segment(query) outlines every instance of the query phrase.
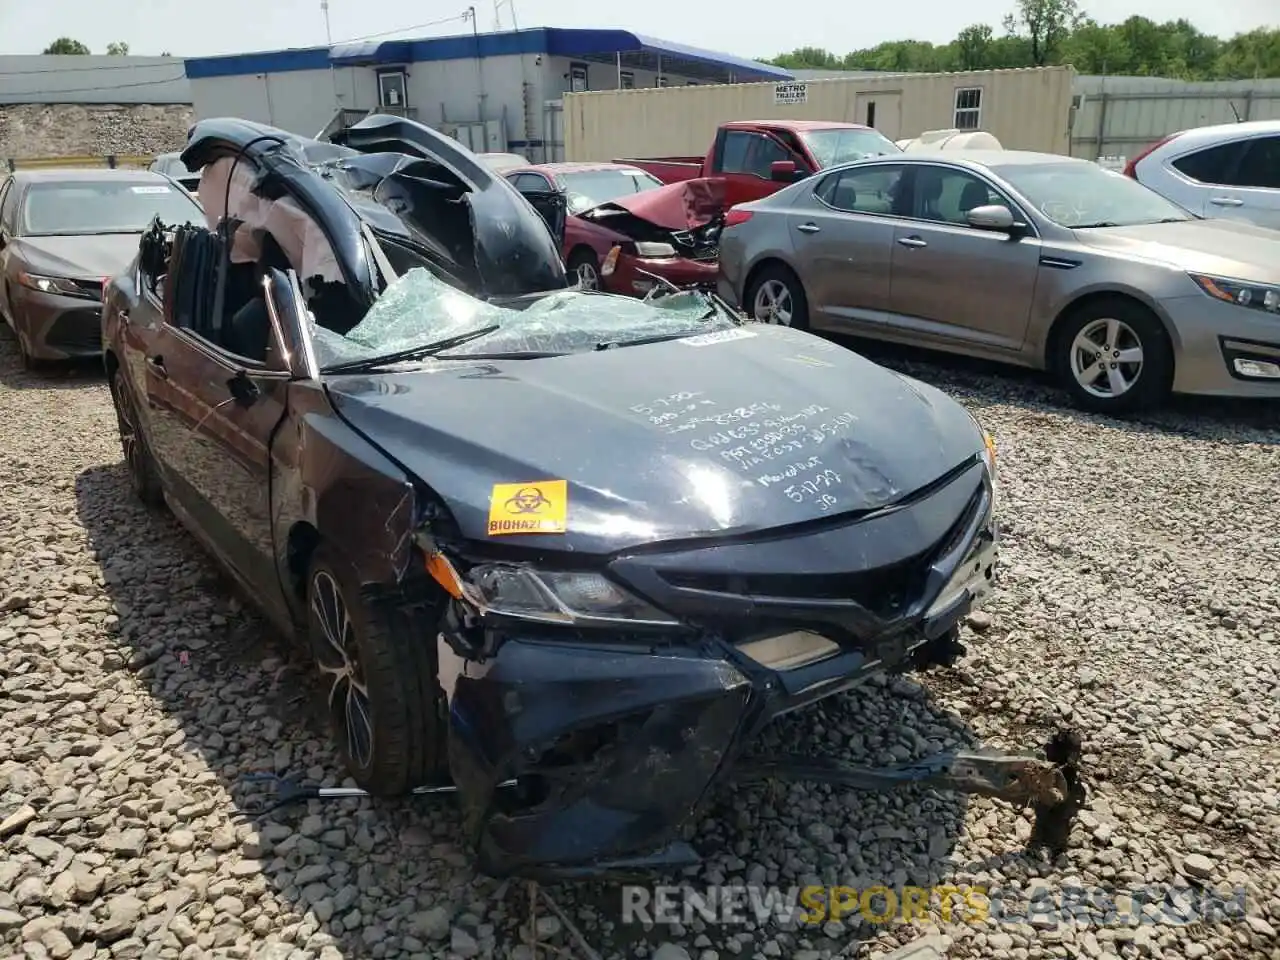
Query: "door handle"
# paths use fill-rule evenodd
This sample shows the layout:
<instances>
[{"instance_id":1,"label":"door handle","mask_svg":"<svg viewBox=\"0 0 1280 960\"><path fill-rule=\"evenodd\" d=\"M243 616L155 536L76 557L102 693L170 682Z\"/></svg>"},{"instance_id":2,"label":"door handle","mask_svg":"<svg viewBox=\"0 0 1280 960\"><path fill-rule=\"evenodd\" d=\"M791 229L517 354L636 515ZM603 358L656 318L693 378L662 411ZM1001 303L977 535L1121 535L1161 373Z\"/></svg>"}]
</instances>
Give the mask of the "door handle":
<instances>
[{"instance_id":1,"label":"door handle","mask_svg":"<svg viewBox=\"0 0 1280 960\"><path fill-rule=\"evenodd\" d=\"M1220 206L1238 207L1243 205L1243 200L1232 197L1211 197L1209 203Z\"/></svg>"},{"instance_id":2,"label":"door handle","mask_svg":"<svg viewBox=\"0 0 1280 960\"><path fill-rule=\"evenodd\" d=\"M811 222L797 225L796 229L801 232L809 234L819 233L821 228L817 225Z\"/></svg>"},{"instance_id":3,"label":"door handle","mask_svg":"<svg viewBox=\"0 0 1280 960\"><path fill-rule=\"evenodd\" d=\"M917 236L898 238L897 243L905 247L918 248L928 247L926 241Z\"/></svg>"},{"instance_id":4,"label":"door handle","mask_svg":"<svg viewBox=\"0 0 1280 960\"><path fill-rule=\"evenodd\" d=\"M163 357L159 355L147 357L146 361L149 368L153 373L161 379L168 379L168 373L163 361Z\"/></svg>"}]
</instances>

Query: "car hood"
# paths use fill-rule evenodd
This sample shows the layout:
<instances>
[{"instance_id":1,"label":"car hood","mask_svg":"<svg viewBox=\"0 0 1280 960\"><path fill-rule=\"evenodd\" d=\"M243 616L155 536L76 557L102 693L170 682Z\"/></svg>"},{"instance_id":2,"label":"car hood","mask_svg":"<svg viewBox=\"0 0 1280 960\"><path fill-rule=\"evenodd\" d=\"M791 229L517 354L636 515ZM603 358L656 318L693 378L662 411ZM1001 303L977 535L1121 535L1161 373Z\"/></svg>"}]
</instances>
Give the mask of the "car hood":
<instances>
[{"instance_id":1,"label":"car hood","mask_svg":"<svg viewBox=\"0 0 1280 960\"><path fill-rule=\"evenodd\" d=\"M129 233L69 236L27 237L16 240L17 252L32 273L80 279L100 279L115 276L124 270L137 252L141 233Z\"/></svg>"},{"instance_id":2,"label":"car hood","mask_svg":"<svg viewBox=\"0 0 1280 960\"><path fill-rule=\"evenodd\" d=\"M1208 219L1134 226L1075 230L1075 237L1085 246L1166 263L1184 270L1267 283L1280 283L1280 232L1240 221Z\"/></svg>"},{"instance_id":3,"label":"car hood","mask_svg":"<svg viewBox=\"0 0 1280 960\"><path fill-rule=\"evenodd\" d=\"M579 213L582 218L608 225L608 219L628 215L666 230L679 231L692 230L711 222L724 210L725 184L723 179L696 178L621 197Z\"/></svg>"},{"instance_id":4,"label":"car hood","mask_svg":"<svg viewBox=\"0 0 1280 960\"><path fill-rule=\"evenodd\" d=\"M809 334L755 325L694 338L536 360L438 362L416 372L331 377L325 382L339 416L441 496L467 539L596 556L659 541L747 534L888 505L937 480L982 450L979 428L963 408L940 391L905 378ZM564 533L489 536L491 498L499 510L507 493L496 485L534 485L546 481L566 481L568 526Z\"/></svg>"}]
</instances>

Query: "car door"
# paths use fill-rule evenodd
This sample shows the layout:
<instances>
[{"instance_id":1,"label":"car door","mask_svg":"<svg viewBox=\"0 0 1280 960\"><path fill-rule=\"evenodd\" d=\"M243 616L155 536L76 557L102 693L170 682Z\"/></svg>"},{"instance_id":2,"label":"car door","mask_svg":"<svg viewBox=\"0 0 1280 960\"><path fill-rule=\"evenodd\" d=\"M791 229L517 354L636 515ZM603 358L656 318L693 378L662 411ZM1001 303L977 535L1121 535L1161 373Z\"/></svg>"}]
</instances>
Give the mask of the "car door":
<instances>
[{"instance_id":1,"label":"car door","mask_svg":"<svg viewBox=\"0 0 1280 960\"><path fill-rule=\"evenodd\" d=\"M818 180L812 193L804 193L806 200L789 214L789 228L797 266L815 319L841 324L881 324L891 306L891 278L894 234L900 219L897 212L905 167L900 164L874 164L834 171Z\"/></svg>"},{"instance_id":2,"label":"car door","mask_svg":"<svg viewBox=\"0 0 1280 960\"><path fill-rule=\"evenodd\" d=\"M771 166L774 161L790 160L807 169L807 162L771 135L759 131L727 130L717 147L714 158L713 173L725 177L725 207L762 198L776 192L781 185L771 180Z\"/></svg>"},{"instance_id":3,"label":"car door","mask_svg":"<svg viewBox=\"0 0 1280 960\"><path fill-rule=\"evenodd\" d=\"M566 233L568 216L566 210L565 198L562 191L541 174L526 172L507 175L506 179L524 196L543 218L556 241L562 248L562 255L566 255L568 251Z\"/></svg>"},{"instance_id":4,"label":"car door","mask_svg":"<svg viewBox=\"0 0 1280 960\"><path fill-rule=\"evenodd\" d=\"M1271 134L1235 140L1185 154L1169 161L1175 176L1194 186L1197 204L1191 208L1194 213L1211 218L1241 220L1280 230L1280 135Z\"/></svg>"},{"instance_id":5,"label":"car door","mask_svg":"<svg viewBox=\"0 0 1280 960\"><path fill-rule=\"evenodd\" d=\"M227 568L258 593L277 580L273 546L270 491L272 487L271 444L275 430L284 418L291 375L289 350L284 350L264 299L261 321L272 327L262 339L268 346L261 357L240 356L212 338L204 298L191 296L189 285L209 281L199 273L210 268L208 258L186 257L175 242L173 275L169 278L162 319L147 343L143 363L153 453L163 466L183 520Z\"/></svg>"},{"instance_id":6,"label":"car door","mask_svg":"<svg viewBox=\"0 0 1280 960\"><path fill-rule=\"evenodd\" d=\"M962 342L1016 352L1025 340L1039 267L1040 241L1030 232L1005 232L970 228L965 215L976 206L994 205L1008 206L1017 221L1028 222L1018 205L982 176L968 170L942 164L912 164L909 216L897 224L893 238L890 326L900 332L951 343Z\"/></svg>"}]
</instances>

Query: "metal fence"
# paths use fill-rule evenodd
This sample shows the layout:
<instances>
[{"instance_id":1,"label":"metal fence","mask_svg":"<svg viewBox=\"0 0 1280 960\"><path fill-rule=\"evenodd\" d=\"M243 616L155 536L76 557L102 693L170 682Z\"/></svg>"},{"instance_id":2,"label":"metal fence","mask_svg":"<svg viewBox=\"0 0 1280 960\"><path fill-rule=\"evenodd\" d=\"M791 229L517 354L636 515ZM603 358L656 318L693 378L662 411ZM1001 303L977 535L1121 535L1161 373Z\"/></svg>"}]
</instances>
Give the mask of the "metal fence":
<instances>
[{"instance_id":1,"label":"metal fence","mask_svg":"<svg viewBox=\"0 0 1280 960\"><path fill-rule=\"evenodd\" d=\"M3 162L7 171L60 168L83 168L112 169L119 168L136 169L149 167L155 159L155 155L107 155L103 156L76 156L29 158L4 158Z\"/></svg>"},{"instance_id":2,"label":"metal fence","mask_svg":"<svg viewBox=\"0 0 1280 960\"><path fill-rule=\"evenodd\" d=\"M1280 80L1232 81L1194 83L1157 78L1078 76L1073 86L1081 104L1072 123L1071 155L1095 160L1100 157L1130 158L1150 144L1180 130L1244 120L1280 119Z\"/></svg>"}]
</instances>

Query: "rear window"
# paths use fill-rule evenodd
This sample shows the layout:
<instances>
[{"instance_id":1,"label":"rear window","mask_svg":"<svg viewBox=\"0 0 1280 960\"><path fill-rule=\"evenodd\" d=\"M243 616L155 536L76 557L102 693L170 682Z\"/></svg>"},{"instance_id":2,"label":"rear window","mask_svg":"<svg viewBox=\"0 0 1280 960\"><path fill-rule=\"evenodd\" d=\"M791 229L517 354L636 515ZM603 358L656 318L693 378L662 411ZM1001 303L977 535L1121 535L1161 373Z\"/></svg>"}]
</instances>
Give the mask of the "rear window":
<instances>
[{"instance_id":1,"label":"rear window","mask_svg":"<svg viewBox=\"0 0 1280 960\"><path fill-rule=\"evenodd\" d=\"M158 180L128 180L72 181L32 183L25 194L21 218L21 234L27 236L141 233L157 214L168 225L203 221L202 211L190 194L170 183Z\"/></svg>"}]
</instances>

